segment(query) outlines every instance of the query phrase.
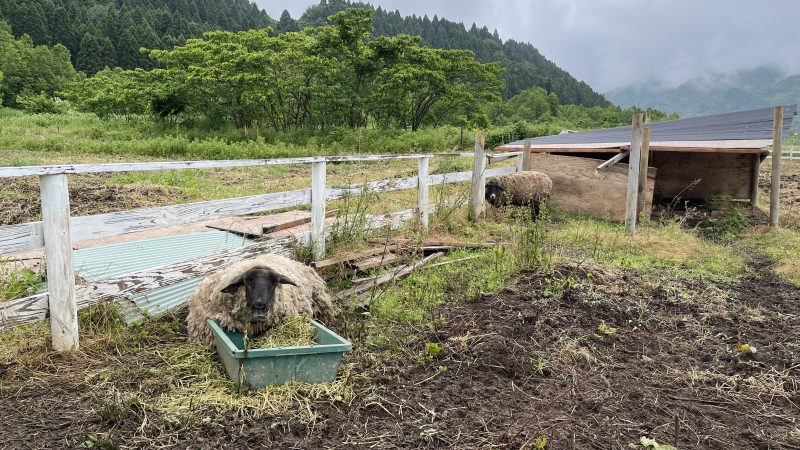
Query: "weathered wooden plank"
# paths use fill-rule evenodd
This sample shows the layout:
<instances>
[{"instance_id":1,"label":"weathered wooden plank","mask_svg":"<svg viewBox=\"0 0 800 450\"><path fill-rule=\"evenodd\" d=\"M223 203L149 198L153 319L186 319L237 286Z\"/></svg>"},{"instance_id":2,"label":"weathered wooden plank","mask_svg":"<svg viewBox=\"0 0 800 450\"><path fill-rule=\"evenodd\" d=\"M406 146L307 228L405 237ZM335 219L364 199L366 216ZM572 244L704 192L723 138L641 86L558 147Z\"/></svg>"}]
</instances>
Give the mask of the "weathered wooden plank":
<instances>
[{"instance_id":1,"label":"weathered wooden plank","mask_svg":"<svg viewBox=\"0 0 800 450\"><path fill-rule=\"evenodd\" d=\"M115 278L76 286L75 291L76 307L80 309L109 300L128 296L193 278L204 276L216 270L221 269L234 262L265 253L280 253L290 257L294 237L286 237L277 239L271 239L244 247L225 251L194 260L181 262ZM48 294L39 294L34 296L0 304L0 331L22 324L46 318L49 299Z\"/></svg>"},{"instance_id":2,"label":"weathered wooden plank","mask_svg":"<svg viewBox=\"0 0 800 450\"><path fill-rule=\"evenodd\" d=\"M768 139L761 139L757 140L718 140L706 141L702 140L692 141L651 141L651 149L665 151L673 149L677 151L700 151L704 149L709 151L722 150L738 150L759 151L771 145L772 141ZM532 144L531 148L535 152L556 152L586 150L591 152L601 149L611 150L622 148L626 149L630 147L630 142L607 142L605 143L580 143L558 144ZM497 150L509 150L524 149L523 144L497 146Z\"/></svg>"},{"instance_id":3,"label":"weathered wooden plank","mask_svg":"<svg viewBox=\"0 0 800 450\"><path fill-rule=\"evenodd\" d=\"M344 263L358 259L377 255L396 250L399 245L392 243L394 244L385 245L381 247L376 247L327 259L313 262L312 261L311 266L318 269Z\"/></svg>"},{"instance_id":4,"label":"weathered wooden plank","mask_svg":"<svg viewBox=\"0 0 800 450\"><path fill-rule=\"evenodd\" d=\"M644 215L645 211L647 192L646 193L647 169L649 166L650 150L649 145L651 128L644 128L643 130L642 142L640 154L640 159L637 186L637 223Z\"/></svg>"},{"instance_id":5,"label":"weathered wooden plank","mask_svg":"<svg viewBox=\"0 0 800 450\"><path fill-rule=\"evenodd\" d=\"M40 185L44 239L46 244L45 251L46 271L49 300L49 312L51 319L51 336L53 348L57 351L73 351L79 349L78 323L75 290L74 258L70 233L70 202L66 175L48 175L40 177Z\"/></svg>"},{"instance_id":6,"label":"weathered wooden plank","mask_svg":"<svg viewBox=\"0 0 800 450\"><path fill-rule=\"evenodd\" d=\"M324 257L325 253L325 218L326 196L326 162L316 162L312 164L312 172L311 176L312 180L311 211L311 240L312 250L316 260Z\"/></svg>"},{"instance_id":7,"label":"weathered wooden plank","mask_svg":"<svg viewBox=\"0 0 800 450\"><path fill-rule=\"evenodd\" d=\"M606 168L615 164L619 162L629 155L630 151L629 150L622 153L617 154L608 160L597 166L596 170L598 171Z\"/></svg>"},{"instance_id":8,"label":"weathered wooden plank","mask_svg":"<svg viewBox=\"0 0 800 450\"><path fill-rule=\"evenodd\" d=\"M552 206L563 211L579 212L603 219L622 221L625 217L626 191L628 166L621 163L608 167L598 173L595 169L601 160L574 156L562 156L547 154L533 154L530 162L539 171L547 174L553 182L553 190L549 201ZM648 168L648 194L647 209L651 208L654 184L656 179L656 169Z\"/></svg>"},{"instance_id":9,"label":"weathered wooden plank","mask_svg":"<svg viewBox=\"0 0 800 450\"><path fill-rule=\"evenodd\" d=\"M98 282L75 286L76 308L80 309L113 299L130 296L138 293L207 275L237 261L265 253L278 253L290 258L294 243L302 243L307 245L310 240L310 232L276 238L270 238L252 245L217 253L201 258L169 265ZM47 318L49 297L47 293L43 293L21 299L0 303L0 331ZM384 226L394 226L399 222L413 218L417 209L408 209L389 214L369 217L367 221L371 230Z\"/></svg>"},{"instance_id":10,"label":"weathered wooden plank","mask_svg":"<svg viewBox=\"0 0 800 450\"><path fill-rule=\"evenodd\" d=\"M470 211L472 220L479 220L484 212L485 172L484 144L485 145L484 137L482 132L478 132L476 137L473 161L473 167L471 181L471 206Z\"/></svg>"},{"instance_id":11,"label":"weathered wooden plank","mask_svg":"<svg viewBox=\"0 0 800 450\"><path fill-rule=\"evenodd\" d=\"M262 159L252 160L214 160L123 163L84 164L62 165L0 167L0 178L10 177L33 176L59 174L102 173L194 169L252 167L274 165L309 164L317 162L328 162L332 163L376 161L404 159L417 159L425 157L457 157L461 154L453 153L444 153L442 154L400 154L309 157Z\"/></svg>"},{"instance_id":12,"label":"weathered wooden plank","mask_svg":"<svg viewBox=\"0 0 800 450\"><path fill-rule=\"evenodd\" d=\"M86 240L192 223L211 219L248 214L305 205L311 203L311 189L271 193L251 196L142 209L88 216L71 217L72 237L73 241ZM0 227L0 254L39 249L43 247L44 243L42 235L41 222L30 223ZM418 177L407 178L387 179L342 186L334 186L326 189L326 197L329 201L341 198L347 195L358 195L363 191L377 193L417 188ZM470 180L471 172L454 173L431 175L429 185L464 182ZM503 167L485 171L488 177L512 172L513 168Z\"/></svg>"},{"instance_id":13,"label":"weathered wooden plank","mask_svg":"<svg viewBox=\"0 0 800 450\"><path fill-rule=\"evenodd\" d=\"M522 158L522 164L523 170L534 170L530 167L531 149L531 140L528 139L524 141L524 143Z\"/></svg>"},{"instance_id":14,"label":"weathered wooden plank","mask_svg":"<svg viewBox=\"0 0 800 450\"><path fill-rule=\"evenodd\" d=\"M444 255L444 252L437 252L413 263L407 264L400 267L387 274L378 275L360 284L348 289L335 294L333 299L338 301L360 295L373 289L378 286L394 280L398 280L403 278L411 273L417 268L422 266Z\"/></svg>"},{"instance_id":15,"label":"weathered wooden plank","mask_svg":"<svg viewBox=\"0 0 800 450\"><path fill-rule=\"evenodd\" d=\"M675 198L704 200L714 195L724 195L734 199L749 199L752 174L752 155L744 154L729 154L654 152L651 156L651 166L658 168L658 177L655 188L655 196L663 198Z\"/></svg>"},{"instance_id":16,"label":"weathered wooden plank","mask_svg":"<svg viewBox=\"0 0 800 450\"><path fill-rule=\"evenodd\" d=\"M769 223L771 227L778 227L780 216L780 182L781 176L782 138L783 106L776 106L774 110L773 145L772 151L771 170L770 210Z\"/></svg>"},{"instance_id":17,"label":"weathered wooden plank","mask_svg":"<svg viewBox=\"0 0 800 450\"><path fill-rule=\"evenodd\" d=\"M383 266L387 266L402 259L401 257L393 253L389 253L372 256L360 261L356 261L349 264L352 268L358 271L364 271Z\"/></svg>"},{"instance_id":18,"label":"weathered wooden plank","mask_svg":"<svg viewBox=\"0 0 800 450\"><path fill-rule=\"evenodd\" d=\"M87 216L73 217L71 223L73 241L93 239L178 225L218 218L240 215L286 208L310 203L310 189L299 190L251 196L142 209ZM8 253L35 249L43 247L44 243L41 230L41 221L0 228L0 253Z\"/></svg>"},{"instance_id":19,"label":"weathered wooden plank","mask_svg":"<svg viewBox=\"0 0 800 450\"><path fill-rule=\"evenodd\" d=\"M420 224L423 232L427 232L429 225L429 212L428 208L429 200L429 187L430 183L429 172L429 164L430 158L422 158L418 160L418 204Z\"/></svg>"},{"instance_id":20,"label":"weathered wooden plank","mask_svg":"<svg viewBox=\"0 0 800 450\"><path fill-rule=\"evenodd\" d=\"M631 142L629 158L627 187L625 220L626 230L631 234L635 234L637 218L637 201L639 178L640 161L643 137L643 131L642 127L643 121L643 113L635 113L633 116L631 132Z\"/></svg>"}]
</instances>

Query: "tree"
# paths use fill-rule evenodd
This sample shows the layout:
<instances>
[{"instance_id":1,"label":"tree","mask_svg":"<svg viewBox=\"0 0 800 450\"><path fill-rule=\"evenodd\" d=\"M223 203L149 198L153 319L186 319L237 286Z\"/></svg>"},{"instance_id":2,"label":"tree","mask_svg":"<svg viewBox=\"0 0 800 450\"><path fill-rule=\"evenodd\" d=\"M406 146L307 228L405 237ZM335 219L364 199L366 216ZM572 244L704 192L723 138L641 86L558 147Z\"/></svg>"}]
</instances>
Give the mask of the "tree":
<instances>
[{"instance_id":1,"label":"tree","mask_svg":"<svg viewBox=\"0 0 800 450\"><path fill-rule=\"evenodd\" d=\"M292 18L288 10L284 10L279 20L275 26L275 30L279 33L292 32L296 32L300 30L300 28L296 21Z\"/></svg>"},{"instance_id":2,"label":"tree","mask_svg":"<svg viewBox=\"0 0 800 450\"><path fill-rule=\"evenodd\" d=\"M103 35L96 27L90 26L85 33L80 43L80 48L76 62L76 67L80 70L84 71L88 74L94 74L106 67L113 67L115 64L115 50L109 38Z\"/></svg>"}]
</instances>

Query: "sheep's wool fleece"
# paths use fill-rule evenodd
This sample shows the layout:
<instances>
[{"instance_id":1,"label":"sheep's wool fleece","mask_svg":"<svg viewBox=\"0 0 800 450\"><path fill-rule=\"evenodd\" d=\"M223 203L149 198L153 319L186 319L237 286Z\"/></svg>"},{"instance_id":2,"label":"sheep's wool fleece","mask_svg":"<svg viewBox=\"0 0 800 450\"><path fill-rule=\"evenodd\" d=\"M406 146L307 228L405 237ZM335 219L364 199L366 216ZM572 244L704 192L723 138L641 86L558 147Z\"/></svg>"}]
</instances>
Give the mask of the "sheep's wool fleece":
<instances>
[{"instance_id":1,"label":"sheep's wool fleece","mask_svg":"<svg viewBox=\"0 0 800 450\"><path fill-rule=\"evenodd\" d=\"M283 317L293 315L305 315L325 321L331 321L334 315L331 297L323 280L313 269L301 263L279 255L267 254L235 263L230 266L207 277L202 281L188 301L189 312L187 318L188 332L190 341L213 345L213 335L206 325L206 319L216 319L224 329L246 332L252 336L257 336L271 327ZM267 267L293 281L297 286L282 283L276 288L275 295L267 320L259 322L251 322L252 316L246 300L244 285L233 294L227 294L220 291L250 269L256 267Z\"/></svg>"},{"instance_id":2,"label":"sheep's wool fleece","mask_svg":"<svg viewBox=\"0 0 800 450\"><path fill-rule=\"evenodd\" d=\"M539 202L546 199L550 196L552 189L552 182L548 175L542 172L530 171L525 171L502 175L491 178L489 182L494 181L498 183L514 204L527 204L533 202Z\"/></svg>"}]
</instances>

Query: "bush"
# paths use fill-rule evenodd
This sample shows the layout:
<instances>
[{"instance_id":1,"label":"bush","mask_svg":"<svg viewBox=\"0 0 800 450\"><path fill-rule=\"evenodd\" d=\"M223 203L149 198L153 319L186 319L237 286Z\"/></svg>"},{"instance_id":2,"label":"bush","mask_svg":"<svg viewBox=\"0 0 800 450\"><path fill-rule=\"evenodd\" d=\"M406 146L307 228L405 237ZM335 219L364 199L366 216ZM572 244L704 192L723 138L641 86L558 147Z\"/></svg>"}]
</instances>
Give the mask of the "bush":
<instances>
[{"instance_id":1,"label":"bush","mask_svg":"<svg viewBox=\"0 0 800 450\"><path fill-rule=\"evenodd\" d=\"M64 112L66 108L64 108L63 103L60 99L58 100L44 93L34 94L30 92L25 92L17 96L16 101L22 108L25 112L36 114L43 114L47 113L52 114L56 114Z\"/></svg>"}]
</instances>

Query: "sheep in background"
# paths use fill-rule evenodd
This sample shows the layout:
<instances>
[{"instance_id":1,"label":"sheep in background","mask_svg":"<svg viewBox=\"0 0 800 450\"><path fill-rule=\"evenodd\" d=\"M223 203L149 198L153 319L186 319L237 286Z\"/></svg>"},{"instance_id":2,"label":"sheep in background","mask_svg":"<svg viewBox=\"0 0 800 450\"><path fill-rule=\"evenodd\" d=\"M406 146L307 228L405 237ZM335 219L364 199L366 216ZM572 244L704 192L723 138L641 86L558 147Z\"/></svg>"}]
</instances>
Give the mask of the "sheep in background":
<instances>
[{"instance_id":1,"label":"sheep in background","mask_svg":"<svg viewBox=\"0 0 800 450\"><path fill-rule=\"evenodd\" d=\"M223 329L245 332L254 337L262 334L286 316L295 315L304 315L326 321L332 320L334 315L332 302L323 279L310 267L279 255L267 254L235 263L228 267L209 276L202 281L188 301L189 312L187 319L189 341L213 345L213 335L206 325L207 319L217 319Z\"/></svg>"},{"instance_id":2,"label":"sheep in background","mask_svg":"<svg viewBox=\"0 0 800 450\"><path fill-rule=\"evenodd\" d=\"M519 206L527 206L531 207L532 220L536 220L539 215L541 203L548 199L552 190L552 182L548 175L540 172L530 171L519 172L492 177L487 181L485 189L485 200L493 206L499 208L509 204Z\"/></svg>"}]
</instances>

